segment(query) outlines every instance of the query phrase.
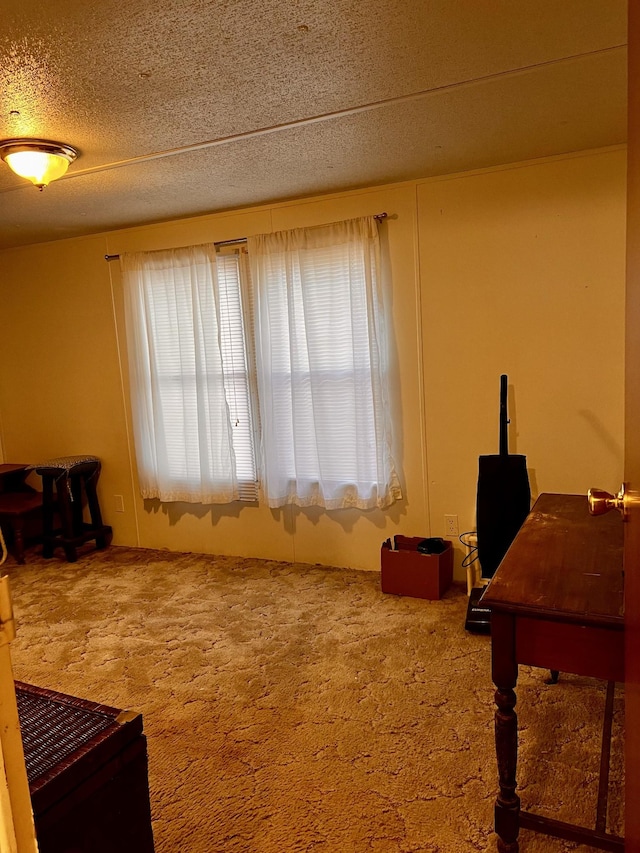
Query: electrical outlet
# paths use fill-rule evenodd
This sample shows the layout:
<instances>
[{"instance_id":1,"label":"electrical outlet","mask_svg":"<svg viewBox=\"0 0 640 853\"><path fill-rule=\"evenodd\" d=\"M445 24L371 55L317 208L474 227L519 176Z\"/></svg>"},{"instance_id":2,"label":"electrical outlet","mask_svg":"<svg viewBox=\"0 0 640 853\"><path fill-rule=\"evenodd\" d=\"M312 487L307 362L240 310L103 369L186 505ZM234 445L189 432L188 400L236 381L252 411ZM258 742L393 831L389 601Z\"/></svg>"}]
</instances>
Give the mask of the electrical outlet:
<instances>
[{"instance_id":1,"label":"electrical outlet","mask_svg":"<svg viewBox=\"0 0 640 853\"><path fill-rule=\"evenodd\" d=\"M456 538L458 535L458 516L453 514L445 514L444 518L445 522L445 538Z\"/></svg>"},{"instance_id":2,"label":"electrical outlet","mask_svg":"<svg viewBox=\"0 0 640 853\"><path fill-rule=\"evenodd\" d=\"M114 495L114 508L116 512L124 512L124 501L122 495Z\"/></svg>"}]
</instances>

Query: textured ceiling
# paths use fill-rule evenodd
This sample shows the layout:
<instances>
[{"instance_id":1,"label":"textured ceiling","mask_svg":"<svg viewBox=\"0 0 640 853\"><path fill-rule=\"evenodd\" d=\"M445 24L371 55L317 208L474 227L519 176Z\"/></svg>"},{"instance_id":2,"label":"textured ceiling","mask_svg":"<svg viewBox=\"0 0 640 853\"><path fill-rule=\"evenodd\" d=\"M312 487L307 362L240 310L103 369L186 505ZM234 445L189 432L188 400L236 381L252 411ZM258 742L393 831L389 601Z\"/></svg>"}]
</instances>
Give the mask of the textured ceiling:
<instances>
[{"instance_id":1,"label":"textured ceiling","mask_svg":"<svg viewBox=\"0 0 640 853\"><path fill-rule=\"evenodd\" d=\"M0 0L0 139L21 136L43 137L72 144L81 154L64 178L40 193L0 164L0 248L306 195L442 174L620 143L626 140L626 0L374 0L127 0L54 0Z\"/></svg>"}]
</instances>

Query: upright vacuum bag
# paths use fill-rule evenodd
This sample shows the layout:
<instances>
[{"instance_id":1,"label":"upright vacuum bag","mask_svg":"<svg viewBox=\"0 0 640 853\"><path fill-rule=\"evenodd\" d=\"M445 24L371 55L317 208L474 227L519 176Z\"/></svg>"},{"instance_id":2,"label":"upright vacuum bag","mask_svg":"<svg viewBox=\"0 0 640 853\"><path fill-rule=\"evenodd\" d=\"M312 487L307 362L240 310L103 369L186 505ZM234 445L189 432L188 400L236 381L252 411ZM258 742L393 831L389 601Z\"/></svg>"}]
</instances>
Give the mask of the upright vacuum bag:
<instances>
[{"instance_id":1,"label":"upright vacuum bag","mask_svg":"<svg viewBox=\"0 0 640 853\"><path fill-rule=\"evenodd\" d=\"M530 511L531 496L525 455L508 454L507 376L502 374L500 392L500 439L498 455L483 455L479 457L479 469L476 506L478 555L483 578L491 578Z\"/></svg>"},{"instance_id":2,"label":"upright vacuum bag","mask_svg":"<svg viewBox=\"0 0 640 853\"><path fill-rule=\"evenodd\" d=\"M482 577L489 579L493 576L505 554L530 511L531 496L525 456L508 453L507 376L502 374L500 388L500 438L498 455L483 455L479 457L476 513L478 558L480 562ZM490 614L488 608L482 606L480 599L483 589L479 587L471 592L465 627L471 631L486 632L490 631Z\"/></svg>"}]
</instances>

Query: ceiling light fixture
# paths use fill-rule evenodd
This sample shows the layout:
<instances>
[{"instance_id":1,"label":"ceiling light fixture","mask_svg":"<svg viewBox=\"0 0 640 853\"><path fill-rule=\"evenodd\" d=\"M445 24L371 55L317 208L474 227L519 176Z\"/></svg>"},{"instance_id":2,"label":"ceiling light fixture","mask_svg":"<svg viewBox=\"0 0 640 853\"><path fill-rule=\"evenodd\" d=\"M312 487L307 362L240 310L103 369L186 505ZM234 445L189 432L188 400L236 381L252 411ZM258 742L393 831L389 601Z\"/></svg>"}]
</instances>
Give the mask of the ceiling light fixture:
<instances>
[{"instance_id":1,"label":"ceiling light fixture","mask_svg":"<svg viewBox=\"0 0 640 853\"><path fill-rule=\"evenodd\" d=\"M0 158L18 175L30 181L41 190L52 181L60 178L65 174L70 163L74 161L78 155L77 151L69 145L46 140L22 138L0 141Z\"/></svg>"}]
</instances>

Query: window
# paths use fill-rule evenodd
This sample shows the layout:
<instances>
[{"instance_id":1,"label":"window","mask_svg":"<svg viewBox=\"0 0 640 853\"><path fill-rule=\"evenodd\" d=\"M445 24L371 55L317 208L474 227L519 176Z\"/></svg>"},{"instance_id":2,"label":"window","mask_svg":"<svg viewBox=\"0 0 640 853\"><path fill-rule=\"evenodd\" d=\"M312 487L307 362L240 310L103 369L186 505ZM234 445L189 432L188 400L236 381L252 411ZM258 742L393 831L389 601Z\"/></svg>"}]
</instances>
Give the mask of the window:
<instances>
[{"instance_id":1,"label":"window","mask_svg":"<svg viewBox=\"0 0 640 853\"><path fill-rule=\"evenodd\" d=\"M240 267L238 255L216 256L214 245L170 251L125 255L122 260L135 444L142 497L171 501L218 503L257 498L254 446L240 298Z\"/></svg>"},{"instance_id":2,"label":"window","mask_svg":"<svg viewBox=\"0 0 640 853\"><path fill-rule=\"evenodd\" d=\"M292 503L330 508L385 506L402 496L391 455L391 431L387 391L386 347L380 290L378 227L372 218L249 238L247 243L251 274L243 254L217 254L212 246L123 257L132 386L136 447L142 494L168 500L194 500L207 503L256 498L259 480L261 497L272 507Z\"/></svg>"},{"instance_id":3,"label":"window","mask_svg":"<svg viewBox=\"0 0 640 853\"><path fill-rule=\"evenodd\" d=\"M379 274L379 247L377 225L373 219L359 219L321 227L258 236L247 240L256 302L256 358L261 417L262 449L262 485L267 503L273 506L292 503L330 508L385 506L401 496L390 450L391 427L387 399L387 368Z\"/></svg>"},{"instance_id":4,"label":"window","mask_svg":"<svg viewBox=\"0 0 640 853\"><path fill-rule=\"evenodd\" d=\"M223 379L231 421L233 446L236 463L236 470L240 500L256 500L258 496L254 429L250 385L255 382L255 369L251 375L248 369L249 354L252 350L248 349L245 333L245 315L241 293L243 289L241 285L242 280L248 283L248 269L245 250L236 250L230 253L216 253L216 263L220 308L221 347Z\"/></svg>"}]
</instances>

